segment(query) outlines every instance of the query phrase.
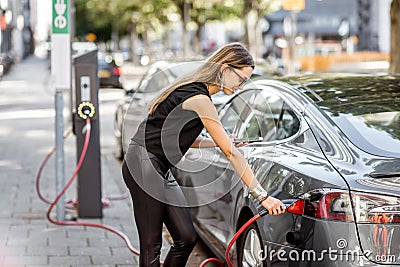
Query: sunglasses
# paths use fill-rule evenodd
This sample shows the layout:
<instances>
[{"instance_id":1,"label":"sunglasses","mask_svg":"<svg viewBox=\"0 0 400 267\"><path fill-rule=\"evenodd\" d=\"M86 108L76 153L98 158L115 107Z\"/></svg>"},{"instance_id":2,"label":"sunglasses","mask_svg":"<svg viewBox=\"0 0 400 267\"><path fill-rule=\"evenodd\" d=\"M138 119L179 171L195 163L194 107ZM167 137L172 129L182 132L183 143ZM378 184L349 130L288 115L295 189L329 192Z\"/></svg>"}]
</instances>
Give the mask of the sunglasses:
<instances>
[{"instance_id":1,"label":"sunglasses","mask_svg":"<svg viewBox=\"0 0 400 267\"><path fill-rule=\"evenodd\" d=\"M241 81L240 82L238 86L239 87L240 87L246 83L249 79L250 78L244 77L238 73L235 69L235 68L230 66L229 68L239 77Z\"/></svg>"}]
</instances>

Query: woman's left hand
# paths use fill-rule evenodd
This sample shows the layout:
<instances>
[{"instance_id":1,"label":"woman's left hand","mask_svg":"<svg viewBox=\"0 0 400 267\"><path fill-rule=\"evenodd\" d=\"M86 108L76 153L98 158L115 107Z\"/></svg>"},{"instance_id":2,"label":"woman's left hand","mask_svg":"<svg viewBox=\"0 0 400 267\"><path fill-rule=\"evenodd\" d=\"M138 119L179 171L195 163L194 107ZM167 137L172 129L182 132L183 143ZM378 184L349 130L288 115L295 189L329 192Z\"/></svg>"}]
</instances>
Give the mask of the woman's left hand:
<instances>
[{"instance_id":1,"label":"woman's left hand","mask_svg":"<svg viewBox=\"0 0 400 267\"><path fill-rule=\"evenodd\" d=\"M249 144L249 142L239 142L241 143L237 143L233 144L236 146L234 147L240 147L245 146Z\"/></svg>"},{"instance_id":2,"label":"woman's left hand","mask_svg":"<svg viewBox=\"0 0 400 267\"><path fill-rule=\"evenodd\" d=\"M231 141L234 145L236 147L240 147L245 146L249 144L249 142L243 142L235 143L234 141L236 136L234 134L230 134L229 137Z\"/></svg>"}]
</instances>

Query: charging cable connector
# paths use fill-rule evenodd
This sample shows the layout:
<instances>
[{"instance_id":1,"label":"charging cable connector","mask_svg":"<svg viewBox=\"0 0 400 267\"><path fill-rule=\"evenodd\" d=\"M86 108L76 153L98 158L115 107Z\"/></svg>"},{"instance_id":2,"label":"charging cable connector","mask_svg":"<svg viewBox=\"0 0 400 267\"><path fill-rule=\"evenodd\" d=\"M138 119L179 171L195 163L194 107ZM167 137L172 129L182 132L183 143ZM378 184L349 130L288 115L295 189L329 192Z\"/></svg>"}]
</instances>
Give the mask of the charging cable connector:
<instances>
[{"instance_id":1,"label":"charging cable connector","mask_svg":"<svg viewBox=\"0 0 400 267\"><path fill-rule=\"evenodd\" d=\"M90 102L81 102L78 107L77 112L79 117L85 120L89 117L92 119L95 113L95 109L94 105Z\"/></svg>"}]
</instances>

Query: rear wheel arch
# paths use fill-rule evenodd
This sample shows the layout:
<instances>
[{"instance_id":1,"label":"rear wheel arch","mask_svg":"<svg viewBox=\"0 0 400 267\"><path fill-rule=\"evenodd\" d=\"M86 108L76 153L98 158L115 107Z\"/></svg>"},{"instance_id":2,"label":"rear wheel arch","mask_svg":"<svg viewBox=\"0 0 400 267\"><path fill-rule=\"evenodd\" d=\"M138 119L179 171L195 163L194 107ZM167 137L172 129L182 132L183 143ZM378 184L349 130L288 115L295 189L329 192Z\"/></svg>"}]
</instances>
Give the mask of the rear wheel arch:
<instances>
[{"instance_id":1,"label":"rear wheel arch","mask_svg":"<svg viewBox=\"0 0 400 267\"><path fill-rule=\"evenodd\" d=\"M261 247L261 249L263 249L263 245L262 238L257 222L255 222L247 228L237 240L236 251L237 262L239 267L246 267L248 266L243 266L242 262L243 256L244 258L244 253L243 253L246 240L245 241L247 234L248 236L251 231L254 235L255 232L259 240L259 244ZM239 215L237 223L236 232L249 220L254 216L254 215L250 208L248 207L244 207L246 208L243 208ZM261 266L266 266L265 260Z\"/></svg>"}]
</instances>

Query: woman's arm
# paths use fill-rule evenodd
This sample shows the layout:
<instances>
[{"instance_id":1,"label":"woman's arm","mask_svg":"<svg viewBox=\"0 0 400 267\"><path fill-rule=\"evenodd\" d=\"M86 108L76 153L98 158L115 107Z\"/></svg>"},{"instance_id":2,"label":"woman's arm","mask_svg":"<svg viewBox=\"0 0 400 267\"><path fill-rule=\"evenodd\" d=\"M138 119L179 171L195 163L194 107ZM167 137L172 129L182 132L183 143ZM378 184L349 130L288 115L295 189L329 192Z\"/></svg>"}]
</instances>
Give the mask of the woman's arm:
<instances>
[{"instance_id":1,"label":"woman's arm","mask_svg":"<svg viewBox=\"0 0 400 267\"><path fill-rule=\"evenodd\" d=\"M216 147L217 145L213 140L213 139L201 136L199 136L192 145L191 148L205 148ZM241 143L234 143L235 146L238 147L244 146L248 144L249 143L243 142L239 142ZM232 142L234 141L234 137L233 136L229 136L229 137Z\"/></svg>"},{"instance_id":2,"label":"woman's arm","mask_svg":"<svg viewBox=\"0 0 400 267\"><path fill-rule=\"evenodd\" d=\"M230 138L225 131L220 121L215 107L208 97L204 95L196 95L184 101L182 107L188 110L192 110L196 112L202 121L206 129L215 143L222 151L231 163L235 170L250 190L257 188L260 186L247 162L241 153L236 148L233 144ZM270 214L277 215L283 213L285 209L283 203L279 200L270 196L266 200L262 201L262 205L268 210Z\"/></svg>"},{"instance_id":3,"label":"woman's arm","mask_svg":"<svg viewBox=\"0 0 400 267\"><path fill-rule=\"evenodd\" d=\"M205 148L216 147L216 144L212 139L201 136L199 136L192 145L191 148Z\"/></svg>"}]
</instances>

